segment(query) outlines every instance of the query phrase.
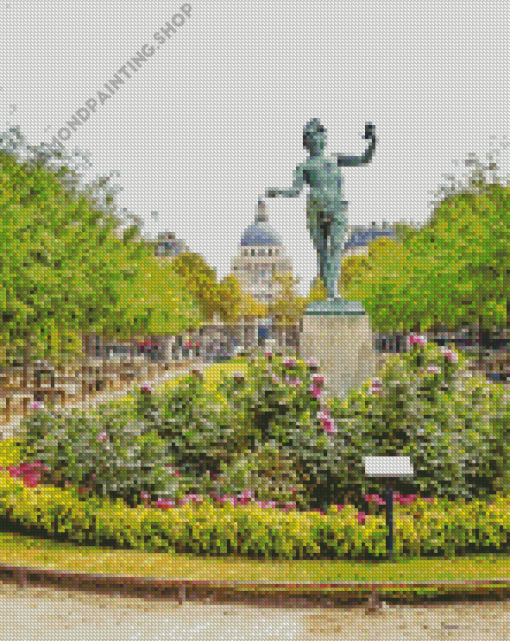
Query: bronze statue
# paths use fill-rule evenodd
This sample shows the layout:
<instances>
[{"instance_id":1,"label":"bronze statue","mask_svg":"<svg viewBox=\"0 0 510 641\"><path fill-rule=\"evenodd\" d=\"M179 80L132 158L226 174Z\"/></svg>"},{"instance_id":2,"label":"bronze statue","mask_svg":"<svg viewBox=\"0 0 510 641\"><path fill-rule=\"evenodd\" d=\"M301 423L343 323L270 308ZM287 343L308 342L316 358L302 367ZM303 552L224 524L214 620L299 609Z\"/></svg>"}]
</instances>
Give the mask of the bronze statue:
<instances>
[{"instance_id":1,"label":"bronze statue","mask_svg":"<svg viewBox=\"0 0 510 641\"><path fill-rule=\"evenodd\" d=\"M365 164L370 162L376 147L375 126L366 122L364 138L371 141L364 155L358 157L336 154L329 158L324 155L326 144L326 129L318 119L311 119L303 129L303 145L309 152L308 158L295 169L293 186L290 190L268 189L264 195L268 198L280 197L298 197L305 183L311 187L307 200L307 223L317 255L319 276L325 283L329 299L335 299L336 285L340 278L344 238L347 228L347 202L342 199L342 177L339 167Z\"/></svg>"}]
</instances>

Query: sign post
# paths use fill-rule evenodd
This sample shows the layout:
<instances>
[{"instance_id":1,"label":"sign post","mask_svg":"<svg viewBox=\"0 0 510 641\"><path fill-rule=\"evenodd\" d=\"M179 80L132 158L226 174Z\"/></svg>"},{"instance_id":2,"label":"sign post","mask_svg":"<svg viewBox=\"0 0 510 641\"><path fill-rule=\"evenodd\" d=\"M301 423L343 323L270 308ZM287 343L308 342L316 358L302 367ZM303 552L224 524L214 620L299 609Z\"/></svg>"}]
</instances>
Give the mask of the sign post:
<instances>
[{"instance_id":1,"label":"sign post","mask_svg":"<svg viewBox=\"0 0 510 641\"><path fill-rule=\"evenodd\" d=\"M365 472L367 476L387 479L386 488L386 522L388 529L387 545L388 559L392 561L393 555L393 496L392 479L396 478L413 477L413 468L409 457L397 456L364 456Z\"/></svg>"}]
</instances>

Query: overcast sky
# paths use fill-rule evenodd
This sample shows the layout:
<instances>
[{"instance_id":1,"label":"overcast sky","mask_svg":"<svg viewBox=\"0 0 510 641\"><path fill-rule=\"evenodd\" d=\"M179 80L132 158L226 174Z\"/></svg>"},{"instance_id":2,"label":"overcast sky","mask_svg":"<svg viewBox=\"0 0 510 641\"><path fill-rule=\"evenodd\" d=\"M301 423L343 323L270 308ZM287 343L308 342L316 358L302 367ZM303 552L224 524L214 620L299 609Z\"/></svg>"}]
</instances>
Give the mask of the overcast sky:
<instances>
[{"instance_id":1,"label":"overcast sky","mask_svg":"<svg viewBox=\"0 0 510 641\"><path fill-rule=\"evenodd\" d=\"M342 169L350 224L404 220L425 221L431 212L430 203L445 174L466 175L465 169L452 163L475 151L483 160L490 147L498 147L509 131L509 12L506 0L448 2L421 0L317 0L308 3L297 0L192 0L190 17L174 18L175 30L168 39L160 32L184 3L180 1L88 0L85 4L63 0L15 0L0 3L0 53L2 62L0 112L1 129L18 123L31 144L47 142L101 89L146 44L155 50L135 74L128 66L124 81L69 138L65 146L90 151L93 165L91 177L119 169L123 189L118 202L144 220L143 234L154 238L159 231L173 231L217 269L219 279L227 274L245 228L254 220L258 196L269 187L289 188L295 166L305 158L301 129L310 118L319 117L328 129L328 153L362 154L367 144L361 137L366 121L375 123L379 145L370 165ZM316 271L316 256L305 225L305 193L298 199L268 201L270 222L283 240L304 294ZM503 149L499 160L503 177L510 173L509 153Z\"/></svg>"}]
</instances>

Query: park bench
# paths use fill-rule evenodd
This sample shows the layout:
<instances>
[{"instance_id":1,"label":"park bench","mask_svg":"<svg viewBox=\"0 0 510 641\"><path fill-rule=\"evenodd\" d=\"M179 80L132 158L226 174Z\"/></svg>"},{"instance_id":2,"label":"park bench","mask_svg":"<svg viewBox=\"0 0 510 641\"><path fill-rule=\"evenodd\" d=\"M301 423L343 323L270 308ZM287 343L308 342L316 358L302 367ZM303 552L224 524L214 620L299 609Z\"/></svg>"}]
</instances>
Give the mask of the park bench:
<instances>
[{"instance_id":1,"label":"park bench","mask_svg":"<svg viewBox=\"0 0 510 641\"><path fill-rule=\"evenodd\" d=\"M23 405L23 414L26 415L28 402L33 398L31 393L17 393L14 391L1 389L0 392L0 399L5 399L4 418L4 422L9 423L11 419L12 411L12 407L14 396L21 397Z\"/></svg>"}]
</instances>

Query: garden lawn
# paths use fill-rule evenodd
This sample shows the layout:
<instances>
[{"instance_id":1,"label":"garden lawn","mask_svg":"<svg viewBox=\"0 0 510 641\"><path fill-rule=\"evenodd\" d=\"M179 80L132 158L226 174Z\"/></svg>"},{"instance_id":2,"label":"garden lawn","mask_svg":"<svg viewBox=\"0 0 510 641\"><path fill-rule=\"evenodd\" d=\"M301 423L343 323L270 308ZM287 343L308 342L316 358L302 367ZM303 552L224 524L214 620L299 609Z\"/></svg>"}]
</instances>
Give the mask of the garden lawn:
<instances>
[{"instance_id":1,"label":"garden lawn","mask_svg":"<svg viewBox=\"0 0 510 641\"><path fill-rule=\"evenodd\" d=\"M450 559L412 559L378 563L341 560L253 560L240 558L198 557L191 554L174 554L156 553L128 550L115 550L98 546L82 546L68 542L61 542L14 533L0 533L0 563L91 574L113 574L137 577L184 578L190 580L254 581L284 583L385 582L414 581L465 581L510 577L510 554L503 553L483 554L471 554Z\"/></svg>"},{"instance_id":2,"label":"garden lawn","mask_svg":"<svg viewBox=\"0 0 510 641\"><path fill-rule=\"evenodd\" d=\"M248 362L246 357L237 357L229 362L206 365L203 367L205 387L209 391L214 392L216 388L221 382L221 375L230 373L234 371L240 371L246 374L248 370ZM184 374L181 376L175 377L156 387L154 391L159 392L172 389L179 385L182 379L189 374ZM130 394L110 404L113 406L117 406L134 402L134 395Z\"/></svg>"}]
</instances>

